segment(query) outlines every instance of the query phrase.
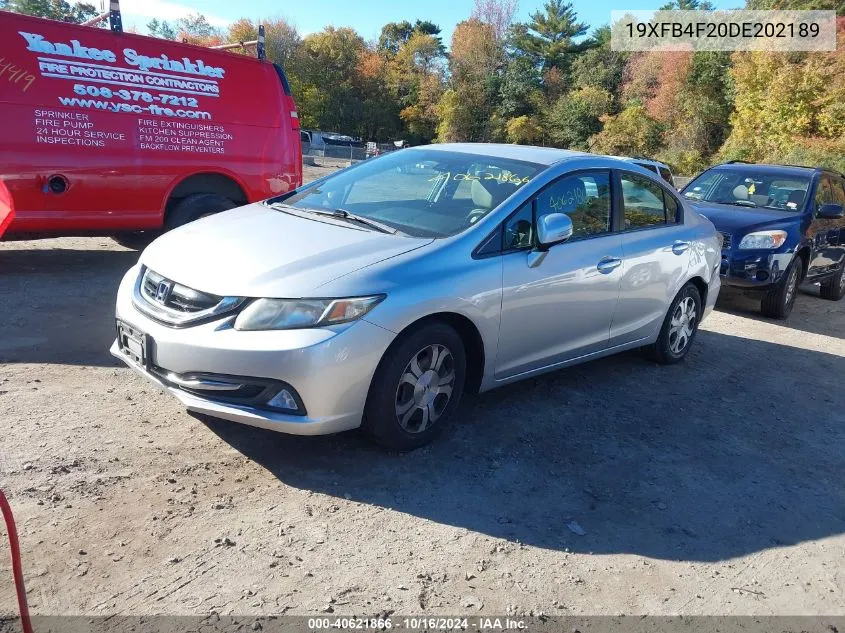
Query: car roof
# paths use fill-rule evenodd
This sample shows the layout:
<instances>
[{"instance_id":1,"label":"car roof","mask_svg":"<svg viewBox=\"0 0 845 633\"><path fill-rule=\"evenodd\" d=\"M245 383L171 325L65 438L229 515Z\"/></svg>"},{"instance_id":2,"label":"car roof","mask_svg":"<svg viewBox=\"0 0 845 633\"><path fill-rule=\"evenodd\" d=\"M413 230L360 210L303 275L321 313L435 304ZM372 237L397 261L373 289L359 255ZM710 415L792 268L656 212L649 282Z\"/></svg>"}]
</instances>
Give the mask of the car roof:
<instances>
[{"instance_id":1,"label":"car roof","mask_svg":"<svg viewBox=\"0 0 845 633\"><path fill-rule=\"evenodd\" d=\"M769 173L778 174L786 176L790 175L797 176L809 176L816 172L827 171L819 168L800 166L754 163L731 162L715 165L711 169L729 168L741 172L745 171L750 172L757 172L764 170Z\"/></svg>"},{"instance_id":2,"label":"car roof","mask_svg":"<svg viewBox=\"0 0 845 633\"><path fill-rule=\"evenodd\" d=\"M641 163L661 166L666 167L668 170L669 168L668 164L662 162L654 159L639 157L620 156L614 155L608 155L608 157L617 159L628 162L637 162Z\"/></svg>"},{"instance_id":3,"label":"car roof","mask_svg":"<svg viewBox=\"0 0 845 633\"><path fill-rule=\"evenodd\" d=\"M576 151L545 147L510 144L480 143L444 143L421 146L412 149L421 149L439 151L451 151L484 156L517 160L549 166L562 160L578 157L599 155Z\"/></svg>"}]
</instances>

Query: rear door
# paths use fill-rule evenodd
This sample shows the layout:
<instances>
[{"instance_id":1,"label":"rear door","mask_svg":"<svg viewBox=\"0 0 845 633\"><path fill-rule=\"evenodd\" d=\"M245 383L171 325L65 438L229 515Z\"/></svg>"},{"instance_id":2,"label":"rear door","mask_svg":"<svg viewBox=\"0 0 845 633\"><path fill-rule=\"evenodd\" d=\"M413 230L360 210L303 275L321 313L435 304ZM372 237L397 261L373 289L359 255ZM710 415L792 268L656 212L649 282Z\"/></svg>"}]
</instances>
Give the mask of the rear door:
<instances>
[{"instance_id":1,"label":"rear door","mask_svg":"<svg viewBox=\"0 0 845 633\"><path fill-rule=\"evenodd\" d=\"M669 189L644 176L628 172L618 172L619 183L622 194L623 217L621 231L623 262L619 299L610 333L610 345L620 345L648 337L661 325L669 305L686 275L689 267L692 245L683 223L682 205Z\"/></svg>"}]
</instances>

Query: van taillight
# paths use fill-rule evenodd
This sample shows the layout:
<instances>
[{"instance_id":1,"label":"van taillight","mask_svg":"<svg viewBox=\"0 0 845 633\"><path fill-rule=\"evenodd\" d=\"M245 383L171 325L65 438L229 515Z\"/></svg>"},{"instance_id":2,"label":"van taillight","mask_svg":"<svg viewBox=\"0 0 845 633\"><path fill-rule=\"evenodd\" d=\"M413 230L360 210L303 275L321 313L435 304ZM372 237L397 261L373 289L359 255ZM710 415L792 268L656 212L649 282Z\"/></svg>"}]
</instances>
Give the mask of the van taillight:
<instances>
[{"instance_id":1,"label":"van taillight","mask_svg":"<svg viewBox=\"0 0 845 633\"><path fill-rule=\"evenodd\" d=\"M300 125L298 115L294 101L292 97L286 96L285 100L289 113L291 120L291 128L294 130L300 130Z\"/></svg>"}]
</instances>

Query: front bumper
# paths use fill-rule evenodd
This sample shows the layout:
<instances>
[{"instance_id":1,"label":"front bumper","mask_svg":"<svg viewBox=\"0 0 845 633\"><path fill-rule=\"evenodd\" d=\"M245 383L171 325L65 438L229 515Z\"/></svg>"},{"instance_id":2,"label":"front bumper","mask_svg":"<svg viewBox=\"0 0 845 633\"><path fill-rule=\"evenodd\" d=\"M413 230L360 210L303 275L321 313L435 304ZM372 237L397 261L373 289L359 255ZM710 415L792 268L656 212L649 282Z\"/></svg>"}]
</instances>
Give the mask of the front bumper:
<instances>
[{"instance_id":1,"label":"front bumper","mask_svg":"<svg viewBox=\"0 0 845 633\"><path fill-rule=\"evenodd\" d=\"M751 291L757 290L766 291L779 283L790 264L794 255L792 252L777 253L768 250L764 251L753 250L743 251L733 251L723 250L720 275L724 285Z\"/></svg>"},{"instance_id":2,"label":"front bumper","mask_svg":"<svg viewBox=\"0 0 845 633\"><path fill-rule=\"evenodd\" d=\"M137 309L132 302L132 292L139 271L135 266L125 276L118 291L116 317L150 337L150 370L134 362L120 350L116 340L110 350L113 355L179 399L189 410L232 421L291 434L312 435L340 432L360 426L365 402L375 369L395 335L389 331L363 320L335 327L279 331L237 331L232 328L233 315L191 327L175 328L159 323ZM197 395L167 379L168 373L176 376L211 375L241 376L284 383L296 390L306 415L300 415L271 410L261 406L235 404Z\"/></svg>"}]
</instances>

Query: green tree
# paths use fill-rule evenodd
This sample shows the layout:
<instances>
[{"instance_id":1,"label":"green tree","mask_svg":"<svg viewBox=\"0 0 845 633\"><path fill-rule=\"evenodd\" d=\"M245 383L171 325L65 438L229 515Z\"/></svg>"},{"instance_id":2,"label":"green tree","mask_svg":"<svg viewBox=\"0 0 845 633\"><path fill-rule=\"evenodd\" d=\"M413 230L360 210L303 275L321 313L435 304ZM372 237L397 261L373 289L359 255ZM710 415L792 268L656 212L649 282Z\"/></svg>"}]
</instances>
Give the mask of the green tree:
<instances>
[{"instance_id":1,"label":"green tree","mask_svg":"<svg viewBox=\"0 0 845 633\"><path fill-rule=\"evenodd\" d=\"M414 24L406 20L399 22L391 22L382 27L377 46L378 51L389 57L396 55L401 48L415 33L432 36L437 41L442 55L446 51L439 36L441 28L432 22L417 20Z\"/></svg>"},{"instance_id":2,"label":"green tree","mask_svg":"<svg viewBox=\"0 0 845 633\"><path fill-rule=\"evenodd\" d=\"M360 57L367 49L365 42L358 33L349 27L337 28L329 26L322 31L308 35L302 42L302 85L298 99L303 116L303 126L352 133L359 129L359 122L363 112L362 102L355 83Z\"/></svg>"},{"instance_id":3,"label":"green tree","mask_svg":"<svg viewBox=\"0 0 845 633\"><path fill-rule=\"evenodd\" d=\"M458 24L453 34L449 63L450 73L450 89L444 93L438 112L441 118L438 128L438 138L443 141L467 141L484 142L492 139L494 127L495 99L499 91L498 69L502 62L504 51L491 25L476 19L469 19Z\"/></svg>"},{"instance_id":4,"label":"green tree","mask_svg":"<svg viewBox=\"0 0 845 633\"><path fill-rule=\"evenodd\" d=\"M604 154L633 156L638 155L650 156L656 154L662 143L662 135L664 128L660 123L649 116L643 105L635 103L628 106L617 115L606 116L601 119L604 125L601 131L587 141L592 151Z\"/></svg>"},{"instance_id":5,"label":"green tree","mask_svg":"<svg viewBox=\"0 0 845 633\"><path fill-rule=\"evenodd\" d=\"M76 3L70 3L65 0L7 0L0 8L18 13L72 23L81 23L97 16L99 12L94 5L82 2Z\"/></svg>"},{"instance_id":6,"label":"green tree","mask_svg":"<svg viewBox=\"0 0 845 633\"><path fill-rule=\"evenodd\" d=\"M177 37L177 32L173 25L165 20L152 19L147 25L148 34L154 37L170 40L175 40Z\"/></svg>"},{"instance_id":7,"label":"green tree","mask_svg":"<svg viewBox=\"0 0 845 633\"><path fill-rule=\"evenodd\" d=\"M610 41L610 26L603 26L594 31L592 38L597 44L595 48L588 50L577 56L572 65L572 78L574 86L578 88L584 88L590 86L599 88L612 95L612 105L615 112L619 107L619 95L623 81L626 64L628 60L628 53L624 52L611 50Z\"/></svg>"}]
</instances>

